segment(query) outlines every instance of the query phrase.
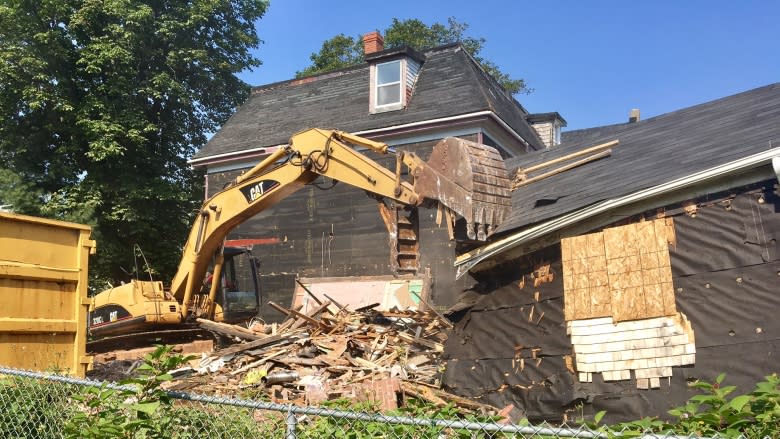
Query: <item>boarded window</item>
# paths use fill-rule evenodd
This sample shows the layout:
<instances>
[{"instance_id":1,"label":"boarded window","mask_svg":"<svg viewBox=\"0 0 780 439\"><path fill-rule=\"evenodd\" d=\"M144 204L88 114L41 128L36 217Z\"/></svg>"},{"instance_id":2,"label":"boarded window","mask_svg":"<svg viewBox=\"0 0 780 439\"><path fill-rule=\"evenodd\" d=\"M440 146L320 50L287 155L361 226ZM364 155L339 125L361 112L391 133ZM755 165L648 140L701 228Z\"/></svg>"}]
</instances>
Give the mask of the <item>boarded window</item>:
<instances>
[{"instance_id":1,"label":"boarded window","mask_svg":"<svg viewBox=\"0 0 780 439\"><path fill-rule=\"evenodd\" d=\"M605 317L612 317L613 322L676 315L676 310L668 245L674 241L673 219L665 218L606 229L602 232L566 238L561 241L564 287L564 313L567 321Z\"/></svg>"}]
</instances>

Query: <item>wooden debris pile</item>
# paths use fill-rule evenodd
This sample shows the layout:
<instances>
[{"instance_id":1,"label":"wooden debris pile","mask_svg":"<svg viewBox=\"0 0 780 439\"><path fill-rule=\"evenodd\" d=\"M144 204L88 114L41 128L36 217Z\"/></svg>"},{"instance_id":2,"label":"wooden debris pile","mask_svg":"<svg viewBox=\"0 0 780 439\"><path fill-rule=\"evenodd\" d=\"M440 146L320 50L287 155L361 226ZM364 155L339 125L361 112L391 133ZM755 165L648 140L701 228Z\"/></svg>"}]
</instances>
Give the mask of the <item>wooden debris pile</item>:
<instances>
[{"instance_id":1,"label":"wooden debris pile","mask_svg":"<svg viewBox=\"0 0 780 439\"><path fill-rule=\"evenodd\" d=\"M315 307L304 313L299 309L289 309L270 303L275 308L288 316L281 324L255 325L251 329L199 319L201 327L239 341L202 358L196 375L178 379L173 385L179 390L202 391L230 396L251 394L255 398L267 398L274 402L304 405L318 405L324 401L344 398L372 402L381 410L393 410L403 403L405 395L419 398L439 406L454 403L466 411L492 413L494 408L447 393L440 389L441 366L440 355L452 323L434 311L376 311L378 304L351 311L332 301L318 301Z\"/></svg>"}]
</instances>

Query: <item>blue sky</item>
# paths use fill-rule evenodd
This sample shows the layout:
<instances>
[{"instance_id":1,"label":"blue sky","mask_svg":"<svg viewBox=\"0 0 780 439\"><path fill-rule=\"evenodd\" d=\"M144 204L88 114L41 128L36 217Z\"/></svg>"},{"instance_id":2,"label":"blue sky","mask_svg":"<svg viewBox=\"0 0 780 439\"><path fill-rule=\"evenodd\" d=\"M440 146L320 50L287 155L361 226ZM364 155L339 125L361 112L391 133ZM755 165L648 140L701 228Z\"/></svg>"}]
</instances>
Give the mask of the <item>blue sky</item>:
<instances>
[{"instance_id":1,"label":"blue sky","mask_svg":"<svg viewBox=\"0 0 780 439\"><path fill-rule=\"evenodd\" d=\"M393 19L418 18L428 24L454 18L469 25L467 35L487 39L481 55L491 60L513 77L525 79L534 92L516 97L531 113L557 111L568 121L568 130L625 122L630 108L639 108L645 118L780 81L780 1L556 1L418 1L395 0L383 2L359 1L271 0L270 8L256 26L264 43L256 52L264 65L240 76L253 86L289 79L309 64L309 55L319 50L323 41L339 33L356 37L370 31L385 29Z\"/></svg>"}]
</instances>

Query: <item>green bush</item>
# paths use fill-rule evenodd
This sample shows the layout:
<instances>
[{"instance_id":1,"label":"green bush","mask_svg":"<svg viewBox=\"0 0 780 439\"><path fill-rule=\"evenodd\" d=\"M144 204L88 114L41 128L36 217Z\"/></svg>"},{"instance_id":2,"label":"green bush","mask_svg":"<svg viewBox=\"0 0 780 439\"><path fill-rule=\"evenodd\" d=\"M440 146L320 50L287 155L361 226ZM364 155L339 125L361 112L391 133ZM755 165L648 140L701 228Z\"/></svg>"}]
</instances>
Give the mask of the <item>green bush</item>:
<instances>
[{"instance_id":1,"label":"green bush","mask_svg":"<svg viewBox=\"0 0 780 439\"><path fill-rule=\"evenodd\" d=\"M59 431L59 426L63 425L74 411L67 400L73 388L64 388L61 393L52 392L48 382L8 376L2 376L0 380L0 437L17 439L51 437L56 435Z\"/></svg>"},{"instance_id":2,"label":"green bush","mask_svg":"<svg viewBox=\"0 0 780 439\"><path fill-rule=\"evenodd\" d=\"M720 374L713 383L698 381L691 383L691 387L699 389L703 393L691 397L685 405L671 409L667 412L676 418L674 422L664 422L654 417L611 426L606 429L619 437L634 437L646 432L671 432L678 435L741 437L753 438L780 437L780 380L777 374L766 376L764 381L758 383L751 393L734 396L729 396L736 390L736 386L722 386L726 374ZM597 416L597 420L604 416L602 411Z\"/></svg>"},{"instance_id":3,"label":"green bush","mask_svg":"<svg viewBox=\"0 0 780 439\"><path fill-rule=\"evenodd\" d=\"M431 426L392 424L381 421L357 421L349 419L319 416L306 418L304 423L298 426L298 437L303 439L324 437L344 439L375 439L392 437L405 438L472 438L476 432L467 430L458 430L440 426ZM463 416L455 406L449 405L440 408L415 398L408 398L404 407L384 414L388 416L397 416L449 421L460 420L478 422L493 422L495 418L471 416ZM369 402L356 402L346 399L324 402L324 407L342 410L370 413L378 413L376 405Z\"/></svg>"},{"instance_id":4,"label":"green bush","mask_svg":"<svg viewBox=\"0 0 780 439\"><path fill-rule=\"evenodd\" d=\"M81 388L34 379L0 376L0 438L34 438L57 437L96 439L110 438L166 438L185 439L251 437L284 438L286 430L286 413L254 410L232 406L200 403L173 399L161 386L172 379L169 372L185 363L191 358L172 354L171 348L162 346L145 358L144 364L138 368L139 375L122 383L130 385L127 390L110 389L106 386ZM636 437L648 433L683 435L759 438L780 436L780 378L775 374L769 375L749 393L734 396L735 386L724 386L725 375L721 374L713 383L698 381L690 384L702 393L692 397L682 406L668 410L674 421L649 418L608 426L599 424L605 412L597 413L595 422L585 425L614 437ZM297 436L303 439L324 437L361 439L393 437L427 438L432 437L471 438L476 432L440 427L389 424L381 421L358 421L321 416L297 415ZM490 422L496 419L462 415L455 406L437 407L416 399L407 399L405 406L386 415L448 420L462 419L467 421ZM326 408L373 413L377 412L375 405L343 399L324 403ZM499 434L490 437L505 437Z\"/></svg>"},{"instance_id":5,"label":"green bush","mask_svg":"<svg viewBox=\"0 0 780 439\"><path fill-rule=\"evenodd\" d=\"M145 358L144 362L137 370L139 376L120 382L136 390L122 390L110 389L105 386L88 388L74 398L79 404L80 409L65 424L65 437L72 438L100 439L107 438L170 438L183 439L208 437L213 438L255 437L262 432L252 417L250 410L225 406L208 408L197 404L175 400L160 386L172 379L170 372L193 358L172 354L170 346L160 346Z\"/></svg>"}]
</instances>

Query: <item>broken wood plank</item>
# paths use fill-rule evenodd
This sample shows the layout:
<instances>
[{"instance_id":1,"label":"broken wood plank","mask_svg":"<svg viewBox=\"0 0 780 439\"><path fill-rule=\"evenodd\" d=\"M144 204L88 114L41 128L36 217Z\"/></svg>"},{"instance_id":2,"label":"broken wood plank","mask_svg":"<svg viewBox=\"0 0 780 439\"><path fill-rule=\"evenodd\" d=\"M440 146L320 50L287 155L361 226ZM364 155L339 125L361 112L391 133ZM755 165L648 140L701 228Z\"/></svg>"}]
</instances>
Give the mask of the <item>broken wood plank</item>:
<instances>
[{"instance_id":1,"label":"broken wood plank","mask_svg":"<svg viewBox=\"0 0 780 439\"><path fill-rule=\"evenodd\" d=\"M346 311L347 309L347 307L341 304L328 295L324 293L323 292L323 296L329 300L335 305L339 308L339 311Z\"/></svg>"},{"instance_id":2,"label":"broken wood plank","mask_svg":"<svg viewBox=\"0 0 780 439\"><path fill-rule=\"evenodd\" d=\"M442 344L434 342L420 338L418 338L403 332L396 334L400 339L408 343L413 343L421 345L427 347L436 351L437 352L443 352L444 348Z\"/></svg>"},{"instance_id":3,"label":"broken wood plank","mask_svg":"<svg viewBox=\"0 0 780 439\"><path fill-rule=\"evenodd\" d=\"M424 299L421 295L414 291L410 290L410 292L414 294L427 308L428 310L432 311L447 328L453 328L454 326L450 320L440 313Z\"/></svg>"},{"instance_id":4,"label":"broken wood plank","mask_svg":"<svg viewBox=\"0 0 780 439\"><path fill-rule=\"evenodd\" d=\"M329 307L331 303L329 300L324 303L320 303L320 305L306 314L308 317L313 318L315 317L324 311ZM304 325L308 321L302 318L299 318L291 325L290 330L296 329Z\"/></svg>"},{"instance_id":5,"label":"broken wood plank","mask_svg":"<svg viewBox=\"0 0 780 439\"><path fill-rule=\"evenodd\" d=\"M407 382L401 382L401 388L403 392L417 398L433 404L438 407L443 407L447 405L448 402L434 394L433 389L426 387L417 385Z\"/></svg>"},{"instance_id":6,"label":"broken wood plank","mask_svg":"<svg viewBox=\"0 0 780 439\"><path fill-rule=\"evenodd\" d=\"M381 305L380 303L373 303L368 305L360 307L356 309L355 308L355 312L359 312L358 313L367 311L377 307Z\"/></svg>"},{"instance_id":7,"label":"broken wood plank","mask_svg":"<svg viewBox=\"0 0 780 439\"><path fill-rule=\"evenodd\" d=\"M296 279L296 281L303 289L318 305L322 305L322 301L318 298L298 279Z\"/></svg>"},{"instance_id":8,"label":"broken wood plank","mask_svg":"<svg viewBox=\"0 0 780 439\"><path fill-rule=\"evenodd\" d=\"M290 356L292 357L274 358L269 360L287 365L319 366L326 366L330 364L320 359L316 358L302 358L304 357Z\"/></svg>"},{"instance_id":9,"label":"broken wood plank","mask_svg":"<svg viewBox=\"0 0 780 439\"><path fill-rule=\"evenodd\" d=\"M302 333L301 331L297 331L284 334L280 334L269 336L256 340L247 343L235 345L215 352L211 355L214 357L220 357L240 352L272 345L279 342L299 337Z\"/></svg>"},{"instance_id":10,"label":"broken wood plank","mask_svg":"<svg viewBox=\"0 0 780 439\"><path fill-rule=\"evenodd\" d=\"M600 159L611 155L611 150L608 150L589 156L585 158L537 176L520 181L512 186L512 190L541 180L566 171Z\"/></svg>"},{"instance_id":11,"label":"broken wood plank","mask_svg":"<svg viewBox=\"0 0 780 439\"><path fill-rule=\"evenodd\" d=\"M454 228L455 217L453 213L449 208L445 206L445 214L447 225L448 235L449 241L455 241Z\"/></svg>"},{"instance_id":12,"label":"broken wood plank","mask_svg":"<svg viewBox=\"0 0 780 439\"><path fill-rule=\"evenodd\" d=\"M268 360L280 355L286 352L286 350L279 350L255 361L249 363L237 369L230 372L230 375L234 376L238 374L249 370L262 365L268 361Z\"/></svg>"},{"instance_id":13,"label":"broken wood plank","mask_svg":"<svg viewBox=\"0 0 780 439\"><path fill-rule=\"evenodd\" d=\"M248 329L239 327L239 326L216 322L207 319L197 318L196 321L200 327L210 331L216 332L223 335L241 338L247 340L257 340L265 337L264 335L260 335Z\"/></svg>"},{"instance_id":14,"label":"broken wood plank","mask_svg":"<svg viewBox=\"0 0 780 439\"><path fill-rule=\"evenodd\" d=\"M600 151L611 147L618 146L619 140L616 139L608 142L591 147L545 162L523 169L525 173L535 172L536 171L568 160Z\"/></svg>"},{"instance_id":15,"label":"broken wood plank","mask_svg":"<svg viewBox=\"0 0 780 439\"><path fill-rule=\"evenodd\" d=\"M327 328L327 325L321 321L316 320L309 316L298 311L291 309L290 314L291 316L295 316L299 319L301 319L310 324L318 328ZM296 325L294 322L293 327ZM327 307L326 305L323 309Z\"/></svg>"},{"instance_id":16,"label":"broken wood plank","mask_svg":"<svg viewBox=\"0 0 780 439\"><path fill-rule=\"evenodd\" d=\"M279 305L272 301L268 301L267 304L276 310L282 313L286 316L290 317L290 310L280 305Z\"/></svg>"}]
</instances>

